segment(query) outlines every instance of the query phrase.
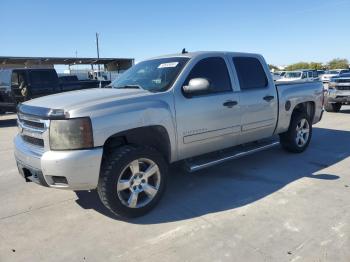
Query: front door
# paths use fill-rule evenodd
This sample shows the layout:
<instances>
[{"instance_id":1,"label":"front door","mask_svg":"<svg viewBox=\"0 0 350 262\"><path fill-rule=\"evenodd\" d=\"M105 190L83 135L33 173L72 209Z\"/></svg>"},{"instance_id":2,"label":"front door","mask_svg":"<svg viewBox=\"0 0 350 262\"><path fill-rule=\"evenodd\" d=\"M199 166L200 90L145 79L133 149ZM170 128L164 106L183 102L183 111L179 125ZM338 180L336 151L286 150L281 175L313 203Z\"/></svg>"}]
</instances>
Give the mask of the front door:
<instances>
[{"instance_id":1,"label":"front door","mask_svg":"<svg viewBox=\"0 0 350 262\"><path fill-rule=\"evenodd\" d=\"M15 70L12 72L11 79L11 87L12 95L16 103L23 102L27 100L29 95L29 89L27 76L26 71L19 70Z\"/></svg>"},{"instance_id":2,"label":"front door","mask_svg":"<svg viewBox=\"0 0 350 262\"><path fill-rule=\"evenodd\" d=\"M178 153L179 159L182 159L201 154L232 146L237 143L240 132L240 110L238 105L239 101L239 96L238 92L234 92L230 75L225 58L220 56L216 57L209 57L201 59L194 65L182 86L188 85L190 79L199 78L204 78L208 80L210 84L209 90L204 93L194 94L190 97L182 92L177 92L175 96L178 145Z\"/></svg>"}]
</instances>

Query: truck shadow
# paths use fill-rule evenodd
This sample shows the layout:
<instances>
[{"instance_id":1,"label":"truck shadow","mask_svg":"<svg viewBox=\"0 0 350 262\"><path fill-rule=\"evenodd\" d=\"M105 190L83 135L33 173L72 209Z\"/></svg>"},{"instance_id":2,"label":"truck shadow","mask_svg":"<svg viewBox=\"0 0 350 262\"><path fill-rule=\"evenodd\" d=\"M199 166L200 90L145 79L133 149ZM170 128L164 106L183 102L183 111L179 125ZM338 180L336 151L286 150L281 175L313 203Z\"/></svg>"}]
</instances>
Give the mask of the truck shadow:
<instances>
[{"instance_id":1,"label":"truck shadow","mask_svg":"<svg viewBox=\"0 0 350 262\"><path fill-rule=\"evenodd\" d=\"M341 113L350 114L350 109L341 110L343 109L341 109L339 113Z\"/></svg>"},{"instance_id":2,"label":"truck shadow","mask_svg":"<svg viewBox=\"0 0 350 262\"><path fill-rule=\"evenodd\" d=\"M326 183L331 180L339 179L339 176L328 174L322 170L333 165L350 156L350 132L319 128L314 128L313 139L307 151L301 154L291 154L277 147L273 149L222 164L190 175L177 167L171 167L169 177L168 186L163 198L156 208L148 214L139 218L127 220L128 223L143 224L152 224L183 220L232 209L247 205L263 198L279 190L289 184L300 179L320 179ZM108 211L99 200L96 192L83 192L76 192L78 198L76 202L83 208L95 210L114 219L119 219Z\"/></svg>"},{"instance_id":3,"label":"truck shadow","mask_svg":"<svg viewBox=\"0 0 350 262\"><path fill-rule=\"evenodd\" d=\"M9 119L0 119L0 128L11 127L13 127L17 125L17 118L14 116Z\"/></svg>"}]
</instances>

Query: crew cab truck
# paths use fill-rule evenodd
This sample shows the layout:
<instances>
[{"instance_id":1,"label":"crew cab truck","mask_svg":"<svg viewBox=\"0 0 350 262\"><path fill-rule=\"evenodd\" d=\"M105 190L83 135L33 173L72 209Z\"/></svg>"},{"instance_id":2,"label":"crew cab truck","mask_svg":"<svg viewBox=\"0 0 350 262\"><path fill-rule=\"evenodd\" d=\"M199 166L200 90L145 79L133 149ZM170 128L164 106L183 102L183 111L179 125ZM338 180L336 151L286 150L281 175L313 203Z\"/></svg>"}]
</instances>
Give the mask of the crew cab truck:
<instances>
[{"instance_id":1,"label":"crew cab truck","mask_svg":"<svg viewBox=\"0 0 350 262\"><path fill-rule=\"evenodd\" d=\"M31 99L46 95L52 94L60 92L60 86L56 72L54 69L9 69L5 70L0 70L0 111L14 111L17 104L25 101Z\"/></svg>"},{"instance_id":2,"label":"crew cab truck","mask_svg":"<svg viewBox=\"0 0 350 262\"><path fill-rule=\"evenodd\" d=\"M167 179L167 168L169 164L182 161L189 171L194 171L274 146L279 142L273 138L278 135L283 149L297 153L303 152L308 146L312 136L312 125L321 120L323 109L323 92L322 83L317 81L304 83L275 85L264 58L256 54L225 52L194 52L159 57L140 62L124 73L107 88L73 91L35 99L21 104L18 111L19 132L14 140L15 156L20 174L28 181L33 181L48 187L75 190L91 190L96 189L103 204L115 214L125 217L142 216L155 206L163 194Z\"/></svg>"},{"instance_id":3,"label":"crew cab truck","mask_svg":"<svg viewBox=\"0 0 350 262\"><path fill-rule=\"evenodd\" d=\"M55 69L46 68L38 69L32 69L23 68L19 69L12 69L0 70L0 113L8 111L15 111L18 104L28 100L52 94L68 91L90 88L96 88L102 86L108 85L111 81L85 80L80 81L76 78L68 77L58 77Z\"/></svg>"}]
</instances>

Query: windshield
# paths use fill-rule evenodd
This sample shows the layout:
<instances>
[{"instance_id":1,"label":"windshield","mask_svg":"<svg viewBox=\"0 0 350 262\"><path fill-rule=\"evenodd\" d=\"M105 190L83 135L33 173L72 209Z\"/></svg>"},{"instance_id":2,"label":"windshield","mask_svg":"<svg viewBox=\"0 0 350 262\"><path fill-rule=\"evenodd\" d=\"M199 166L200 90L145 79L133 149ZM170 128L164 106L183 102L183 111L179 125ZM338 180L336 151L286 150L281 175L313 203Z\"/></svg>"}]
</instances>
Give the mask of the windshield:
<instances>
[{"instance_id":1,"label":"windshield","mask_svg":"<svg viewBox=\"0 0 350 262\"><path fill-rule=\"evenodd\" d=\"M169 89L184 66L189 59L184 57L175 57L169 58L155 59L141 62L135 65L131 68L125 72L117 79L110 84L114 88L139 88L147 90L153 92L160 92Z\"/></svg>"},{"instance_id":2,"label":"windshield","mask_svg":"<svg viewBox=\"0 0 350 262\"><path fill-rule=\"evenodd\" d=\"M301 76L301 72L286 72L284 76L284 78L300 78Z\"/></svg>"},{"instance_id":3,"label":"windshield","mask_svg":"<svg viewBox=\"0 0 350 262\"><path fill-rule=\"evenodd\" d=\"M325 73L327 74L338 74L341 72L338 70L330 70Z\"/></svg>"}]
</instances>

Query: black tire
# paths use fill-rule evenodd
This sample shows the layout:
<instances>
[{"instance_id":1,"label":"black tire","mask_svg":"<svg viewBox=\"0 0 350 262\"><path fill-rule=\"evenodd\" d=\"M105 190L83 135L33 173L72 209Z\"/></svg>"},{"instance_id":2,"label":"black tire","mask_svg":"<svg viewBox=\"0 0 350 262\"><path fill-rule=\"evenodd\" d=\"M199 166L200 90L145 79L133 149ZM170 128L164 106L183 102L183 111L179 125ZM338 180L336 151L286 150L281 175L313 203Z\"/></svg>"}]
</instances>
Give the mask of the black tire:
<instances>
[{"instance_id":1,"label":"black tire","mask_svg":"<svg viewBox=\"0 0 350 262\"><path fill-rule=\"evenodd\" d=\"M280 134L280 142L283 148L289 152L298 153L305 151L309 144L312 136L312 125L310 120L307 114L305 113L295 112L297 113L293 113L290 125L288 131L284 133ZM306 142L302 144L303 145L297 143L298 132L297 129L298 125L301 123L302 119L306 119L304 120L307 121L309 132L306 140L304 134L302 139ZM300 133L299 136L301 136Z\"/></svg>"},{"instance_id":2,"label":"black tire","mask_svg":"<svg viewBox=\"0 0 350 262\"><path fill-rule=\"evenodd\" d=\"M162 155L154 149L150 147L141 146L137 147L129 146L124 146L115 150L111 153L104 157L101 169L99 181L97 189L100 198L102 202L110 211L118 216L126 218L138 217L144 215L152 209L159 201L165 189L167 177L167 164ZM132 170L129 166L134 160L138 160L140 159L146 159L151 161L158 166L157 179L159 182L158 186L153 188L158 188L152 199L149 196L149 203L139 207L129 207L123 198L124 194L126 197L129 192L130 194L130 199L136 186L125 189L122 191L117 192L117 185L119 180L129 172L130 174L130 179L128 180L131 184L135 181ZM137 193L137 198L142 196L144 199L148 196L144 190L143 192ZM149 185L147 179L147 185Z\"/></svg>"},{"instance_id":3,"label":"black tire","mask_svg":"<svg viewBox=\"0 0 350 262\"><path fill-rule=\"evenodd\" d=\"M342 104L340 103L326 103L325 106L325 110L328 112L339 112L342 106Z\"/></svg>"}]
</instances>

